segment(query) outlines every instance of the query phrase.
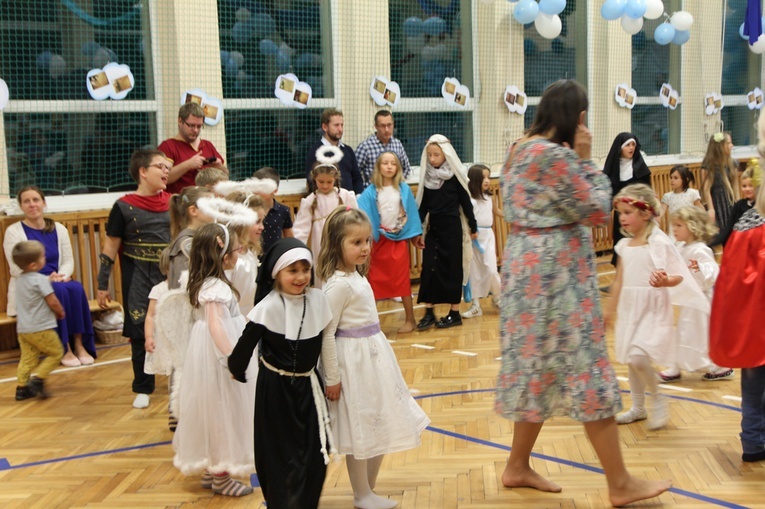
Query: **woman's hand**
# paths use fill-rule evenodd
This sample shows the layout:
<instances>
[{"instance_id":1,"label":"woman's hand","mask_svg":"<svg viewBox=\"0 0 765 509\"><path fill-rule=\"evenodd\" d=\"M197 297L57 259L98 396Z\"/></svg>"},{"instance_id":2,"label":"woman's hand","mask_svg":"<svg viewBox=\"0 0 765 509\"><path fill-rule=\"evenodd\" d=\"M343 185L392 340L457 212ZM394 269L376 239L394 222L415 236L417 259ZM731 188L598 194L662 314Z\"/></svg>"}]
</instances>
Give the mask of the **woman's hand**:
<instances>
[{"instance_id":1,"label":"woman's hand","mask_svg":"<svg viewBox=\"0 0 765 509\"><path fill-rule=\"evenodd\" d=\"M574 143L573 150L583 159L591 159L592 138L592 134L585 124L580 123L577 127L574 137Z\"/></svg>"},{"instance_id":2,"label":"woman's hand","mask_svg":"<svg viewBox=\"0 0 765 509\"><path fill-rule=\"evenodd\" d=\"M71 277L65 276L56 272L54 272L49 275L49 280L52 282L67 282L71 280Z\"/></svg>"},{"instance_id":3,"label":"woman's hand","mask_svg":"<svg viewBox=\"0 0 765 509\"><path fill-rule=\"evenodd\" d=\"M339 399L341 391L341 383L339 383L334 385L325 387L325 394L328 400L332 401L336 401Z\"/></svg>"}]
</instances>

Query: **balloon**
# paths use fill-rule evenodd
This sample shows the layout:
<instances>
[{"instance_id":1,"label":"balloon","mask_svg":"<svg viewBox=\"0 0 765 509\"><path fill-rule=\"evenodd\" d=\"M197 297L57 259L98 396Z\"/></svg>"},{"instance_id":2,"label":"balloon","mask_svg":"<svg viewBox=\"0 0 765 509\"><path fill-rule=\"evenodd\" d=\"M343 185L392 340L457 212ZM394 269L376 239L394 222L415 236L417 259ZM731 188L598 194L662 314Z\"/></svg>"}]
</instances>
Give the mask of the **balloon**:
<instances>
[{"instance_id":1,"label":"balloon","mask_svg":"<svg viewBox=\"0 0 765 509\"><path fill-rule=\"evenodd\" d=\"M446 22L440 17L435 16L429 18L424 21L423 25L424 31L427 35L436 36L440 35L446 31Z\"/></svg>"},{"instance_id":2,"label":"balloon","mask_svg":"<svg viewBox=\"0 0 765 509\"><path fill-rule=\"evenodd\" d=\"M645 18L651 20L659 18L664 12L664 6L662 0L646 0L646 11L644 15Z\"/></svg>"},{"instance_id":3,"label":"balloon","mask_svg":"<svg viewBox=\"0 0 765 509\"><path fill-rule=\"evenodd\" d=\"M220 56L221 62L224 66L226 62L230 57L230 53L228 51L222 50L220 52Z\"/></svg>"},{"instance_id":4,"label":"balloon","mask_svg":"<svg viewBox=\"0 0 765 509\"><path fill-rule=\"evenodd\" d=\"M676 30L689 30L692 25L694 20L692 15L685 11L679 11L671 15L670 22Z\"/></svg>"},{"instance_id":5,"label":"balloon","mask_svg":"<svg viewBox=\"0 0 765 509\"><path fill-rule=\"evenodd\" d=\"M262 39L259 44L259 50L261 54L266 55L276 55L279 51L279 49L273 41L269 39Z\"/></svg>"},{"instance_id":6,"label":"balloon","mask_svg":"<svg viewBox=\"0 0 765 509\"><path fill-rule=\"evenodd\" d=\"M765 53L765 34L759 36L758 40L754 44L750 44L749 47L752 52L756 54L761 54Z\"/></svg>"},{"instance_id":7,"label":"balloon","mask_svg":"<svg viewBox=\"0 0 765 509\"><path fill-rule=\"evenodd\" d=\"M424 33L423 26L423 22L420 18L416 17L410 17L404 21L403 25L403 29L404 33L407 37L418 37Z\"/></svg>"},{"instance_id":8,"label":"balloon","mask_svg":"<svg viewBox=\"0 0 765 509\"><path fill-rule=\"evenodd\" d=\"M643 27L643 17L634 18L629 16L625 14L621 18L621 25L624 30L627 34L634 35L641 31Z\"/></svg>"},{"instance_id":9,"label":"balloon","mask_svg":"<svg viewBox=\"0 0 765 509\"><path fill-rule=\"evenodd\" d=\"M250 25L254 28L254 33L259 40L270 35L276 30L276 25L273 19L269 14L261 13L254 16L248 23Z\"/></svg>"},{"instance_id":10,"label":"balloon","mask_svg":"<svg viewBox=\"0 0 765 509\"><path fill-rule=\"evenodd\" d=\"M53 54L50 60L49 70L51 77L56 78L63 76L66 73L67 67L66 61L64 59L61 55Z\"/></svg>"},{"instance_id":11,"label":"balloon","mask_svg":"<svg viewBox=\"0 0 765 509\"><path fill-rule=\"evenodd\" d=\"M675 27L669 23L665 22L657 26L654 32L654 40L660 45L666 45L670 43L673 39L676 33Z\"/></svg>"},{"instance_id":12,"label":"balloon","mask_svg":"<svg viewBox=\"0 0 765 509\"><path fill-rule=\"evenodd\" d=\"M562 28L562 23L560 17L557 15L551 15L540 12L534 22L536 29L541 36L547 39L553 39L560 35Z\"/></svg>"},{"instance_id":13,"label":"balloon","mask_svg":"<svg viewBox=\"0 0 765 509\"><path fill-rule=\"evenodd\" d=\"M671 42L677 45L682 45L686 43L690 38L690 31L676 30L675 35Z\"/></svg>"},{"instance_id":14,"label":"balloon","mask_svg":"<svg viewBox=\"0 0 765 509\"><path fill-rule=\"evenodd\" d=\"M239 44L246 43L252 36L254 32L254 27L250 23L236 22L232 28L231 32L231 36L234 41Z\"/></svg>"},{"instance_id":15,"label":"balloon","mask_svg":"<svg viewBox=\"0 0 765 509\"><path fill-rule=\"evenodd\" d=\"M550 15L558 15L565 9L566 5L566 0L539 0L539 12Z\"/></svg>"},{"instance_id":16,"label":"balloon","mask_svg":"<svg viewBox=\"0 0 765 509\"><path fill-rule=\"evenodd\" d=\"M245 59L242 53L241 53L237 51L231 51L229 55L230 55L230 59L231 59L236 63L237 67L240 67L244 65Z\"/></svg>"},{"instance_id":17,"label":"balloon","mask_svg":"<svg viewBox=\"0 0 765 509\"><path fill-rule=\"evenodd\" d=\"M624 10L624 15L633 18L642 18L646 12L647 8L646 0L628 0Z\"/></svg>"},{"instance_id":18,"label":"balloon","mask_svg":"<svg viewBox=\"0 0 765 509\"><path fill-rule=\"evenodd\" d=\"M36 58L36 65L42 69L46 69L50 66L50 62L53 55L50 51L46 51L39 54Z\"/></svg>"},{"instance_id":19,"label":"balloon","mask_svg":"<svg viewBox=\"0 0 765 509\"><path fill-rule=\"evenodd\" d=\"M539 5L533 0L520 0L513 9L513 15L518 22L525 25L531 23L536 19L539 12Z\"/></svg>"},{"instance_id":20,"label":"balloon","mask_svg":"<svg viewBox=\"0 0 765 509\"><path fill-rule=\"evenodd\" d=\"M89 56L93 56L97 50L101 48L99 44L93 41L85 42L81 47L81 54Z\"/></svg>"},{"instance_id":21,"label":"balloon","mask_svg":"<svg viewBox=\"0 0 765 509\"><path fill-rule=\"evenodd\" d=\"M227 77L232 78L236 78L239 71L239 67L236 62L233 58L229 58L225 64L225 73Z\"/></svg>"},{"instance_id":22,"label":"balloon","mask_svg":"<svg viewBox=\"0 0 765 509\"><path fill-rule=\"evenodd\" d=\"M741 38L748 41L748 35L745 35L744 32L745 23L742 23L739 28L739 31L738 31Z\"/></svg>"},{"instance_id":23,"label":"balloon","mask_svg":"<svg viewBox=\"0 0 765 509\"><path fill-rule=\"evenodd\" d=\"M237 10L235 16L237 21L242 22L246 22L250 20L251 18L251 14L250 12L247 8L243 7Z\"/></svg>"},{"instance_id":24,"label":"balloon","mask_svg":"<svg viewBox=\"0 0 765 509\"><path fill-rule=\"evenodd\" d=\"M606 0L606 1L601 8L601 16L607 20L615 20L619 18L623 15L627 2L627 0Z\"/></svg>"},{"instance_id":25,"label":"balloon","mask_svg":"<svg viewBox=\"0 0 765 509\"><path fill-rule=\"evenodd\" d=\"M281 73L285 73L289 71L291 65L291 61L290 57L283 52L279 51L276 56L276 66L277 70Z\"/></svg>"}]
</instances>

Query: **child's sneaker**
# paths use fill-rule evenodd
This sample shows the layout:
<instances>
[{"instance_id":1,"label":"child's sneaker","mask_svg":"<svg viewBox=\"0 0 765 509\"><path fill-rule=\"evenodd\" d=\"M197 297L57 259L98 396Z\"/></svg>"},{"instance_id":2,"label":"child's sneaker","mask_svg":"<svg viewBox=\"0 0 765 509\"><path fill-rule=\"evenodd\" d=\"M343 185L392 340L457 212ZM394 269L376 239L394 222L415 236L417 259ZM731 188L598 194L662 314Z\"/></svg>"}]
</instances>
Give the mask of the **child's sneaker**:
<instances>
[{"instance_id":1,"label":"child's sneaker","mask_svg":"<svg viewBox=\"0 0 765 509\"><path fill-rule=\"evenodd\" d=\"M460 315L464 318L471 318L481 316L483 315L480 305L476 305L478 300L474 300L474 302L469 309Z\"/></svg>"},{"instance_id":2,"label":"child's sneaker","mask_svg":"<svg viewBox=\"0 0 765 509\"><path fill-rule=\"evenodd\" d=\"M722 368L720 369L706 373L702 376L702 380L707 381L716 381L734 379L734 369L728 369Z\"/></svg>"},{"instance_id":3,"label":"child's sneaker","mask_svg":"<svg viewBox=\"0 0 765 509\"><path fill-rule=\"evenodd\" d=\"M44 384L44 380L38 378L33 376L30 379L28 383L28 387L33 391L38 398L43 399L47 399L50 395L45 391Z\"/></svg>"},{"instance_id":4,"label":"child's sneaker","mask_svg":"<svg viewBox=\"0 0 765 509\"><path fill-rule=\"evenodd\" d=\"M656 394L653 398L652 410L648 422L648 430L655 430L664 427L667 423L669 419L668 399L662 394Z\"/></svg>"},{"instance_id":5,"label":"child's sneaker","mask_svg":"<svg viewBox=\"0 0 765 509\"><path fill-rule=\"evenodd\" d=\"M681 372L673 372L670 370L666 370L658 373L658 378L664 383L671 383L676 382L681 380Z\"/></svg>"},{"instance_id":6,"label":"child's sneaker","mask_svg":"<svg viewBox=\"0 0 765 509\"><path fill-rule=\"evenodd\" d=\"M16 401L20 401L36 397L36 393L28 386L17 386L16 390L15 399Z\"/></svg>"},{"instance_id":7,"label":"child's sneaker","mask_svg":"<svg viewBox=\"0 0 765 509\"><path fill-rule=\"evenodd\" d=\"M627 424L641 420L647 419L647 413L645 408L639 409L632 406L630 409L615 416L615 421L619 424Z\"/></svg>"}]
</instances>

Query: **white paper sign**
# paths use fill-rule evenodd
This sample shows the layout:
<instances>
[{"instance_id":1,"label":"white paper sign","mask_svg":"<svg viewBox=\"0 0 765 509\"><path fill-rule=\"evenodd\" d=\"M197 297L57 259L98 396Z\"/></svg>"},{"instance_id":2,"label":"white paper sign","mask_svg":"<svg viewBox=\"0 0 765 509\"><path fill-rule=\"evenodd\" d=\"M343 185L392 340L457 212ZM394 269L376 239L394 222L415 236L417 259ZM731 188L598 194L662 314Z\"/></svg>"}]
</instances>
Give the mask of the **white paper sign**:
<instances>
[{"instance_id":1,"label":"white paper sign","mask_svg":"<svg viewBox=\"0 0 765 509\"><path fill-rule=\"evenodd\" d=\"M298 108L303 109L307 107L312 97L312 88L306 83L300 81L293 73L289 73L278 76L275 83L274 95L286 106L294 106Z\"/></svg>"},{"instance_id":2,"label":"white paper sign","mask_svg":"<svg viewBox=\"0 0 765 509\"><path fill-rule=\"evenodd\" d=\"M447 77L443 82L441 91L444 98L449 104L453 104L464 109L468 105L470 98L470 92L467 86L463 85L455 78Z\"/></svg>"},{"instance_id":3,"label":"white paper sign","mask_svg":"<svg viewBox=\"0 0 765 509\"><path fill-rule=\"evenodd\" d=\"M91 97L97 100L104 100L108 98L115 100L120 100L125 98L134 87L135 81L132 73L128 65L112 62L99 69L93 69L88 72L86 78L86 85Z\"/></svg>"},{"instance_id":4,"label":"white paper sign","mask_svg":"<svg viewBox=\"0 0 765 509\"><path fill-rule=\"evenodd\" d=\"M387 79L381 76L374 76L370 85L370 94L374 101L379 106L395 106L400 98L400 89L398 83Z\"/></svg>"}]
</instances>

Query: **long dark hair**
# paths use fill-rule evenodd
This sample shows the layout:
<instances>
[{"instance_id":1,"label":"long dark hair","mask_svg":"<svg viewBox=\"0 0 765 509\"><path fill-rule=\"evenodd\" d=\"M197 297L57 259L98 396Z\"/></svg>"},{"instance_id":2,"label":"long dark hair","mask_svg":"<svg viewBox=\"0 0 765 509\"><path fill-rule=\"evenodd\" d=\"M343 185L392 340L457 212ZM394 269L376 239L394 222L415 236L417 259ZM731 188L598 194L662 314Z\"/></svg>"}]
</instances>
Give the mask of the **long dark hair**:
<instances>
[{"instance_id":1,"label":"long dark hair","mask_svg":"<svg viewBox=\"0 0 765 509\"><path fill-rule=\"evenodd\" d=\"M187 288L191 304L196 307L199 303L198 298L199 293L206 279L211 278L216 278L221 280L231 288L237 300L239 299L239 294L225 274L223 266L224 256L230 254L235 243L236 233L232 227L213 223L200 228L195 232L192 242L189 258L189 277ZM225 246L225 234L221 228L227 228L229 243Z\"/></svg>"},{"instance_id":2,"label":"long dark hair","mask_svg":"<svg viewBox=\"0 0 765 509\"><path fill-rule=\"evenodd\" d=\"M530 136L539 135L552 131L550 141L560 144L567 143L573 148L575 135L581 113L587 110L589 104L586 91L583 86L574 80L559 80L551 85L545 90L537 107L533 123L525 135Z\"/></svg>"},{"instance_id":3,"label":"long dark hair","mask_svg":"<svg viewBox=\"0 0 765 509\"><path fill-rule=\"evenodd\" d=\"M491 171L488 166L481 164L475 164L468 169L468 189L471 197L476 200L486 200L485 193L483 189L483 171L486 170Z\"/></svg>"}]
</instances>

